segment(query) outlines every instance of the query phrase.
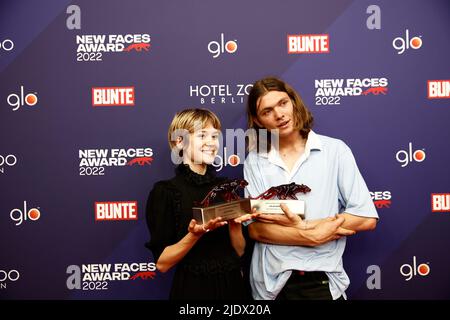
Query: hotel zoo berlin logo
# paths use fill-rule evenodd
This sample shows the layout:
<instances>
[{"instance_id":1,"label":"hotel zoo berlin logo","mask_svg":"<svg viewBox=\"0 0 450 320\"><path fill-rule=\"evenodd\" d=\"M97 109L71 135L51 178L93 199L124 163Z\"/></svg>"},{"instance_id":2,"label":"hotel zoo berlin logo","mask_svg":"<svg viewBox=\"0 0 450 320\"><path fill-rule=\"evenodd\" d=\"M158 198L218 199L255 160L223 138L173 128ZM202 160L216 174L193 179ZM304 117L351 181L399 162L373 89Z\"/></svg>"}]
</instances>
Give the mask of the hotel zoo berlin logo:
<instances>
[{"instance_id":1,"label":"hotel zoo berlin logo","mask_svg":"<svg viewBox=\"0 0 450 320\"><path fill-rule=\"evenodd\" d=\"M0 269L0 290L5 289L7 289L8 283L17 281L20 277L20 274L18 270L12 269Z\"/></svg>"},{"instance_id":2,"label":"hotel zoo berlin logo","mask_svg":"<svg viewBox=\"0 0 450 320\"><path fill-rule=\"evenodd\" d=\"M212 105L217 104L244 104L246 97L249 93L253 85L253 84L242 84L193 84L189 86L189 96L192 98L196 98L196 103Z\"/></svg>"},{"instance_id":3,"label":"hotel zoo berlin logo","mask_svg":"<svg viewBox=\"0 0 450 320\"><path fill-rule=\"evenodd\" d=\"M78 153L79 161L79 175L86 176L92 176L105 175L106 168L114 167L135 166L143 166L150 165L154 158L152 148L145 147L143 148L116 148L108 149L104 148L100 149L80 149Z\"/></svg>"},{"instance_id":4,"label":"hotel zoo berlin logo","mask_svg":"<svg viewBox=\"0 0 450 320\"><path fill-rule=\"evenodd\" d=\"M5 154L7 155L0 154L0 174L4 174L5 172L5 168L8 167L12 167L16 165L17 163L17 157L13 154Z\"/></svg>"},{"instance_id":5,"label":"hotel zoo berlin logo","mask_svg":"<svg viewBox=\"0 0 450 320\"><path fill-rule=\"evenodd\" d=\"M81 290L85 291L98 290L108 290L110 283L114 281L145 280L155 279L156 273L156 265L154 262L133 263L95 264L70 265L66 268L66 272L68 275L66 282L67 289L72 290Z\"/></svg>"}]
</instances>

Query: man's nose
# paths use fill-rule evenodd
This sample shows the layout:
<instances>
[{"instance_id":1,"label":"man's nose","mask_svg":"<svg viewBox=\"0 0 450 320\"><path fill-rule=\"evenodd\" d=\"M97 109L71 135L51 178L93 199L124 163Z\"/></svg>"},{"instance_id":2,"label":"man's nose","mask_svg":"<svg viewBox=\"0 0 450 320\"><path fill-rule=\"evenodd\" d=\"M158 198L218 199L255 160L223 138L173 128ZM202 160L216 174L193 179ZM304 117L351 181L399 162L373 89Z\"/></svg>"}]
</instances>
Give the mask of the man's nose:
<instances>
[{"instance_id":1,"label":"man's nose","mask_svg":"<svg viewBox=\"0 0 450 320\"><path fill-rule=\"evenodd\" d=\"M276 106L274 109L274 115L277 120L283 118L284 116Z\"/></svg>"}]
</instances>

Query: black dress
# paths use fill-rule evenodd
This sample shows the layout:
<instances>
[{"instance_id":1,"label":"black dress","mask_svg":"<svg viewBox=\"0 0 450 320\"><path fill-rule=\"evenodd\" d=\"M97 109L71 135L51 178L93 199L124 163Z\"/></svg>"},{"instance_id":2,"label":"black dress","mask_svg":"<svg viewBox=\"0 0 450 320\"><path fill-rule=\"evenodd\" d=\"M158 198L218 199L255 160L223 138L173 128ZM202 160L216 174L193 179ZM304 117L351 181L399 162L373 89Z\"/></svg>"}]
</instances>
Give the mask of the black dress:
<instances>
[{"instance_id":1,"label":"black dress","mask_svg":"<svg viewBox=\"0 0 450 320\"><path fill-rule=\"evenodd\" d=\"M184 300L189 299L193 300L250 299L250 293L242 275L241 260L232 246L229 234L228 226L223 226L211 232L205 233L182 260L177 264L169 299ZM147 223L151 235L151 239L147 246L152 252L156 262L166 246L174 244L180 240L187 234L189 222L192 218L192 207L203 199L213 186L224 180L215 176L213 167L209 166L205 175L200 175L190 170L188 165L181 164L176 169L176 176L170 180L160 181L155 184L148 198L146 212Z\"/></svg>"}]
</instances>

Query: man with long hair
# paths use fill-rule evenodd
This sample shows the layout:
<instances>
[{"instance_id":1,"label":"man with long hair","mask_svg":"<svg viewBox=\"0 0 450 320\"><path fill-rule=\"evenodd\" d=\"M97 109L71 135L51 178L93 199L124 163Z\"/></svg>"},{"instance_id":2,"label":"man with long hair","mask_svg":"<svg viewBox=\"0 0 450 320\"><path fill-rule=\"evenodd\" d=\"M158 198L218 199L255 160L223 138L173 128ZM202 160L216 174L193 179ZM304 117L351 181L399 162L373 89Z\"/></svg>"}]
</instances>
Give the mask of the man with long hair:
<instances>
[{"instance_id":1,"label":"man with long hair","mask_svg":"<svg viewBox=\"0 0 450 320\"><path fill-rule=\"evenodd\" d=\"M249 152L244 165L244 177L249 183L246 189L246 196L256 197L271 187L294 182L307 185L312 191L297 196L305 202L305 220L294 214L286 206L282 205L283 215L261 214L249 227L250 236L256 241L251 262L250 279L253 297L259 299L291 300L296 299L346 299L345 291L350 282L343 266L342 256L345 249L346 237L360 231L373 230L376 226L378 216L365 182L359 171L351 150L343 141L318 134L313 131L313 116L295 90L279 78L269 77L255 82L248 98L247 114L249 127L257 130L264 129L270 131L275 140L265 144L258 141L250 145L265 145L269 148L255 148ZM261 139L262 135L256 134L256 140Z\"/></svg>"}]
</instances>

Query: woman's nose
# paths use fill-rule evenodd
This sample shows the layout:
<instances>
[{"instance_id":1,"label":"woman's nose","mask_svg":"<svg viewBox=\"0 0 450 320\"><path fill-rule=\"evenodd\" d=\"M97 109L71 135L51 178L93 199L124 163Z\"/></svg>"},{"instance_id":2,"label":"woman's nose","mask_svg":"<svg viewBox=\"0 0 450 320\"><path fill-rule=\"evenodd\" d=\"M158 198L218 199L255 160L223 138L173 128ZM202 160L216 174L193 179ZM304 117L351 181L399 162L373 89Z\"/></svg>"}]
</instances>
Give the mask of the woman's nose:
<instances>
[{"instance_id":1,"label":"woman's nose","mask_svg":"<svg viewBox=\"0 0 450 320\"><path fill-rule=\"evenodd\" d=\"M215 141L213 137L208 137L205 141L205 145L209 146L213 146L215 145Z\"/></svg>"}]
</instances>

